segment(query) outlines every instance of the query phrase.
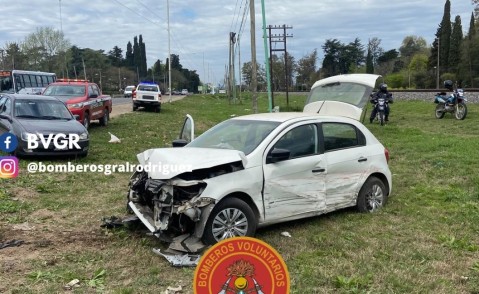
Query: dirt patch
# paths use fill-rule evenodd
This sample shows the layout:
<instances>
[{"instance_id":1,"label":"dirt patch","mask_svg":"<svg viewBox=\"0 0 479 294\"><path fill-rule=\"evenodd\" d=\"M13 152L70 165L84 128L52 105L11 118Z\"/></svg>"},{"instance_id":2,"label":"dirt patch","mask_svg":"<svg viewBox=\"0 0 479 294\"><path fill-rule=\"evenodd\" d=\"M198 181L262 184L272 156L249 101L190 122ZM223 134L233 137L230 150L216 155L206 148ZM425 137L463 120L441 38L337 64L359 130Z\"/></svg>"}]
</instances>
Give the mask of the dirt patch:
<instances>
[{"instance_id":1,"label":"dirt patch","mask_svg":"<svg viewBox=\"0 0 479 294\"><path fill-rule=\"evenodd\" d=\"M110 115L111 118L116 117L122 114L132 112L132 106L129 102L128 104L124 104L118 105L113 106L112 111Z\"/></svg>"}]
</instances>

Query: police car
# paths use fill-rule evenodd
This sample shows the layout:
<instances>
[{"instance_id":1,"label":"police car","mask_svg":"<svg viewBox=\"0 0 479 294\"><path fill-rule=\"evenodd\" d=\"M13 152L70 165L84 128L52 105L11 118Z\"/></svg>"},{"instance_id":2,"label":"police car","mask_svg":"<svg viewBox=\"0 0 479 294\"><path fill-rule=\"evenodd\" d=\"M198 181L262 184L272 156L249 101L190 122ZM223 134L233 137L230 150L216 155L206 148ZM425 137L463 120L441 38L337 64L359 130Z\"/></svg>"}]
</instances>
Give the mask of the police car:
<instances>
[{"instance_id":1,"label":"police car","mask_svg":"<svg viewBox=\"0 0 479 294\"><path fill-rule=\"evenodd\" d=\"M142 107L153 110L156 112L160 112L161 108L161 99L162 97L160 88L158 84L150 82L142 82L137 86L135 91L132 94L132 101L133 111L135 111L140 107Z\"/></svg>"}]
</instances>

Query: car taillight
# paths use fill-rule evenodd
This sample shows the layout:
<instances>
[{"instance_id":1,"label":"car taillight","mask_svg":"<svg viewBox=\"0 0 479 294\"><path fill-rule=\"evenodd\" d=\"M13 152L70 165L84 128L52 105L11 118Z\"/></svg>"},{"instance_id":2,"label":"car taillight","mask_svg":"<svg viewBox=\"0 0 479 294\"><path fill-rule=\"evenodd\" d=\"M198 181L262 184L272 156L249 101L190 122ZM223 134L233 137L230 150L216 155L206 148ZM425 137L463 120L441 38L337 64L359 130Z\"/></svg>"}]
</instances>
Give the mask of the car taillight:
<instances>
[{"instance_id":1,"label":"car taillight","mask_svg":"<svg viewBox=\"0 0 479 294\"><path fill-rule=\"evenodd\" d=\"M386 158L387 164L389 161L389 152L387 148L386 149L385 147L384 152Z\"/></svg>"},{"instance_id":2,"label":"car taillight","mask_svg":"<svg viewBox=\"0 0 479 294\"><path fill-rule=\"evenodd\" d=\"M132 98L136 98L136 91L133 90L132 93Z\"/></svg>"}]
</instances>

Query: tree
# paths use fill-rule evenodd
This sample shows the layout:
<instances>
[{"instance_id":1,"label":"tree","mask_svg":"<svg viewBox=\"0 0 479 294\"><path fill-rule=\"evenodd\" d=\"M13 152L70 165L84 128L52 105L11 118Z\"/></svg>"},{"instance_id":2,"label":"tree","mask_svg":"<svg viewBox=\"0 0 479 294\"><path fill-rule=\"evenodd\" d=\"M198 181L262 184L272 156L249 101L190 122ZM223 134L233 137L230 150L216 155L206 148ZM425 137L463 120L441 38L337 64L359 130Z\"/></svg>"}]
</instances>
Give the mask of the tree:
<instances>
[{"instance_id":1,"label":"tree","mask_svg":"<svg viewBox=\"0 0 479 294\"><path fill-rule=\"evenodd\" d=\"M371 38L373 39L369 39L368 44L368 48L371 52L373 64L375 66L377 65L379 56L381 56L384 52L383 48L380 45L381 41L382 40L376 37Z\"/></svg>"},{"instance_id":2,"label":"tree","mask_svg":"<svg viewBox=\"0 0 479 294\"><path fill-rule=\"evenodd\" d=\"M444 7L444 11L443 18L440 25L439 35L435 36L440 38L439 43L439 49L440 67L442 72L447 72L449 69L449 58L451 31L450 11L451 7L450 0L446 0L445 6Z\"/></svg>"},{"instance_id":3,"label":"tree","mask_svg":"<svg viewBox=\"0 0 479 294\"><path fill-rule=\"evenodd\" d=\"M140 55L139 60L139 73L141 77L146 77L147 73L147 66L146 49L145 42L144 44L142 36L140 33L139 38L139 51Z\"/></svg>"},{"instance_id":4,"label":"tree","mask_svg":"<svg viewBox=\"0 0 479 294\"><path fill-rule=\"evenodd\" d=\"M450 46L448 62L449 62L449 71L457 75L459 72L459 67L461 51L461 47L463 40L463 33L462 28L461 19L459 15L457 15L453 24L453 26L450 41Z\"/></svg>"},{"instance_id":5,"label":"tree","mask_svg":"<svg viewBox=\"0 0 479 294\"><path fill-rule=\"evenodd\" d=\"M66 52L71 45L69 41L65 39L63 33L50 27L38 27L35 32L26 36L24 41L21 46L23 52L26 53L27 63L38 69L53 72L57 69L63 68L64 71L67 67L66 60Z\"/></svg>"},{"instance_id":6,"label":"tree","mask_svg":"<svg viewBox=\"0 0 479 294\"><path fill-rule=\"evenodd\" d=\"M427 44L426 40L422 37L411 35L405 37L399 50L401 57L409 59L413 56L418 53L423 53L427 52Z\"/></svg>"},{"instance_id":7,"label":"tree","mask_svg":"<svg viewBox=\"0 0 479 294\"><path fill-rule=\"evenodd\" d=\"M133 68L134 66L134 60L133 47L130 41L127 44L127 48L125 56L126 62L126 66L130 68Z\"/></svg>"},{"instance_id":8,"label":"tree","mask_svg":"<svg viewBox=\"0 0 479 294\"><path fill-rule=\"evenodd\" d=\"M252 91L251 87L253 72L252 66L252 62L250 61L245 63L244 63L242 67L242 79L245 85ZM266 78L266 73L264 68L265 67L258 63L257 64L256 68L257 72L257 85L260 89L260 86L265 84Z\"/></svg>"},{"instance_id":9,"label":"tree","mask_svg":"<svg viewBox=\"0 0 479 294\"><path fill-rule=\"evenodd\" d=\"M137 76L139 75L139 71L141 64L141 53L140 46L138 42L138 37L136 36L134 37L133 50L133 66L132 71L133 69L136 73L137 71ZM137 79L139 78L138 76Z\"/></svg>"},{"instance_id":10,"label":"tree","mask_svg":"<svg viewBox=\"0 0 479 294\"><path fill-rule=\"evenodd\" d=\"M392 49L390 50L385 52L381 55L378 57L377 62L376 70L378 74L385 76L385 75L393 72L397 72L399 60L398 59L399 53L396 49Z\"/></svg>"},{"instance_id":11,"label":"tree","mask_svg":"<svg viewBox=\"0 0 479 294\"><path fill-rule=\"evenodd\" d=\"M324 71L326 76L329 76L339 74L345 74L356 70L354 69L364 64L365 59L364 56L364 48L357 37L354 41L346 45L342 43L336 39L332 39L326 40L326 43L322 47L324 51L325 55L323 62L322 70Z\"/></svg>"},{"instance_id":12,"label":"tree","mask_svg":"<svg viewBox=\"0 0 479 294\"><path fill-rule=\"evenodd\" d=\"M318 52L315 48L311 53L304 56L298 61L297 65L297 69L296 84L301 86L301 90L309 89L319 78L317 73L316 66Z\"/></svg>"},{"instance_id":13,"label":"tree","mask_svg":"<svg viewBox=\"0 0 479 294\"><path fill-rule=\"evenodd\" d=\"M468 35L468 39L470 40L474 37L476 33L475 22L474 13L471 13L470 25L469 28Z\"/></svg>"},{"instance_id":14,"label":"tree","mask_svg":"<svg viewBox=\"0 0 479 294\"><path fill-rule=\"evenodd\" d=\"M120 67L123 62L123 58L122 49L117 46L114 46L113 49L108 52L108 57L110 60L111 64L117 67Z\"/></svg>"},{"instance_id":15,"label":"tree","mask_svg":"<svg viewBox=\"0 0 479 294\"><path fill-rule=\"evenodd\" d=\"M336 75L340 73L339 62L340 64L340 54L344 45L339 40L335 39L328 39L322 47L324 53L324 57L322 66L322 70L324 73L325 77Z\"/></svg>"}]
</instances>

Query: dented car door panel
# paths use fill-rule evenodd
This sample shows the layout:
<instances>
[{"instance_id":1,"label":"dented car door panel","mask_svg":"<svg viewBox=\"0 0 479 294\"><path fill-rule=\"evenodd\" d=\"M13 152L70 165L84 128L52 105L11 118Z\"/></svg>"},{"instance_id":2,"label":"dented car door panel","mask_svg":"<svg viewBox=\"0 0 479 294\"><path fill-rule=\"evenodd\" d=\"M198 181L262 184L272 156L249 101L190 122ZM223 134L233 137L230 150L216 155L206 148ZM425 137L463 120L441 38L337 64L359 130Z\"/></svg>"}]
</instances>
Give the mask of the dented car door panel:
<instances>
[{"instance_id":1,"label":"dented car door panel","mask_svg":"<svg viewBox=\"0 0 479 294\"><path fill-rule=\"evenodd\" d=\"M323 155L316 155L292 159L276 163L266 164L264 168L265 185L264 190L264 195L266 210L265 218L267 222L272 222L276 220L303 214L324 210L326 207L326 198L324 164L321 159Z\"/></svg>"}]
</instances>

